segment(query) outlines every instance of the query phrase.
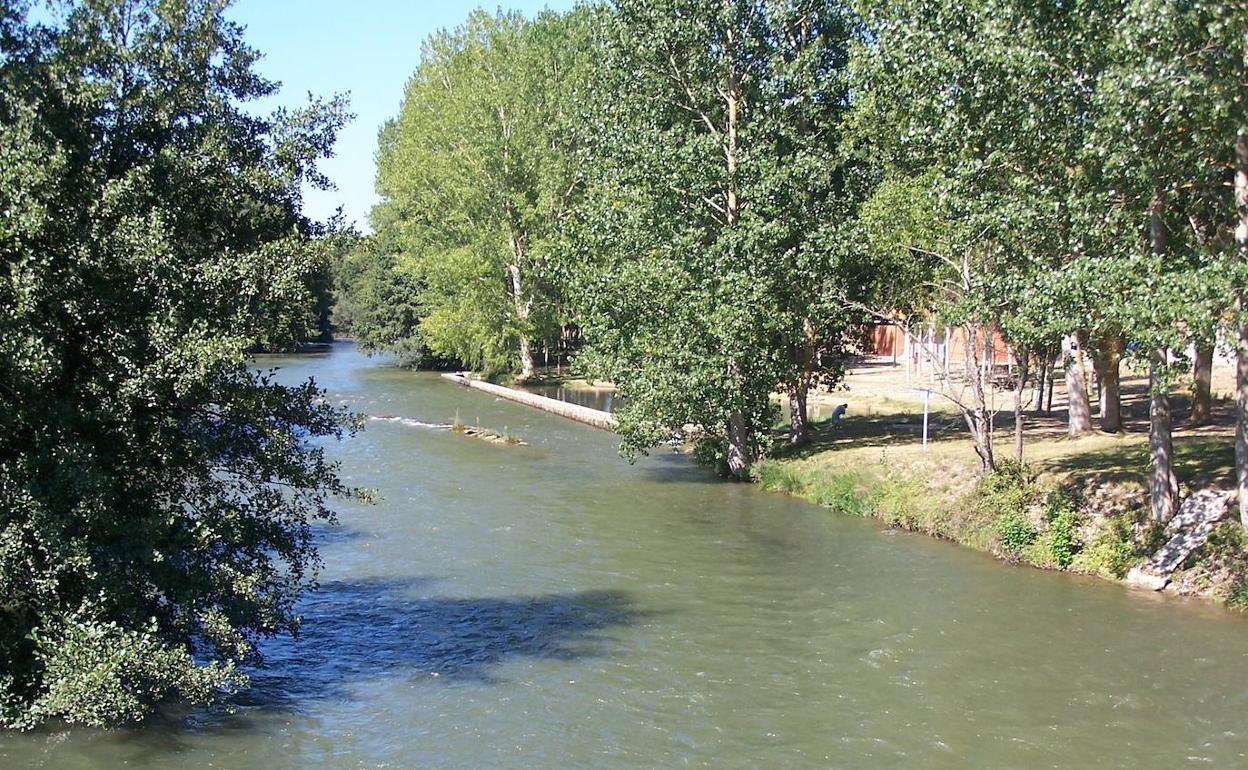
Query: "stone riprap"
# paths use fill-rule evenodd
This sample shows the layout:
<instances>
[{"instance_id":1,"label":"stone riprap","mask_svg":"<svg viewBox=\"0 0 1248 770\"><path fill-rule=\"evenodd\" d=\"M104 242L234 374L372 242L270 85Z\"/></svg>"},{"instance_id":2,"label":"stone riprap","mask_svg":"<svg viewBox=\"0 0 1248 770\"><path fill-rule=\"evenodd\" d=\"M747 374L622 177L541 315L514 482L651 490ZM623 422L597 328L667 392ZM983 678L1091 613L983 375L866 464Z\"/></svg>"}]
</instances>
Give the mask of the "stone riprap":
<instances>
[{"instance_id":1,"label":"stone riprap","mask_svg":"<svg viewBox=\"0 0 1248 770\"><path fill-rule=\"evenodd\" d=\"M1206 542L1215 528L1231 511L1231 496L1221 490L1200 490L1183 501L1178 514L1166 526L1167 542L1146 562L1130 571L1127 577L1128 584L1157 591L1163 590L1170 581L1173 574L1192 553Z\"/></svg>"}]
</instances>

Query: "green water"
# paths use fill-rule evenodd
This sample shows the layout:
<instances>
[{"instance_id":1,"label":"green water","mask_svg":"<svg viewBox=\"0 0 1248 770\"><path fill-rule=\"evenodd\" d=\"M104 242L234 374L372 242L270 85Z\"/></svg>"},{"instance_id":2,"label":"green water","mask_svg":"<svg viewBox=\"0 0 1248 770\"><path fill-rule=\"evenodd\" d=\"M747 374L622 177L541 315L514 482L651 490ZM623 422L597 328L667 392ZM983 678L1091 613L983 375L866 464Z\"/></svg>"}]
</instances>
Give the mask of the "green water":
<instances>
[{"instance_id":1,"label":"green water","mask_svg":"<svg viewBox=\"0 0 1248 770\"><path fill-rule=\"evenodd\" d=\"M0 736L0 768L505 768L1240 767L1248 765L1248 622L1214 607L1143 596L1103 582L1010 567L948 544L891 531L743 485L720 483L677 456L662 453L632 467L618 459L611 435L419 374L393 370L339 345L326 355L272 359L289 379L314 376L334 397L369 413L407 419L371 422L365 434L334 449L351 481L379 489L380 505L344 510L340 529L323 532L323 590L305 602L305 638L268 645L269 664L231 713L205 713L128 731L57 730ZM465 420L520 434L531 447L496 446L441 430L457 413Z\"/></svg>"}]
</instances>

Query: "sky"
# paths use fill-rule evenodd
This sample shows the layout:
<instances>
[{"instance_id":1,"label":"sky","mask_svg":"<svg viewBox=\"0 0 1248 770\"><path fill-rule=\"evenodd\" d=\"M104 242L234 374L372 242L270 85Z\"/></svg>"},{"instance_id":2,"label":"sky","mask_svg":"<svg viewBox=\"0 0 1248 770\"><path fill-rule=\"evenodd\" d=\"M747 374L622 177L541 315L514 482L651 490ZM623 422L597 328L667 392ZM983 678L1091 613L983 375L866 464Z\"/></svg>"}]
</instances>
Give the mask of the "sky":
<instances>
[{"instance_id":1,"label":"sky","mask_svg":"<svg viewBox=\"0 0 1248 770\"><path fill-rule=\"evenodd\" d=\"M262 75L282 83L281 93L252 107L267 110L279 106L296 107L306 103L308 92L326 98L337 93L349 93L354 120L341 131L333 158L323 161L320 169L338 186L336 191L305 190L305 215L324 221L341 205L348 221L368 232L368 213L377 199L374 191L376 136L381 124L398 113L406 82L418 66L422 41L432 33L461 24L475 7L483 6L493 11L499 4L427 0L299 0L237 0L227 15L247 27L246 41L265 55L256 67ZM563 10L572 7L574 0L503 0L501 7L531 16L544 8Z\"/></svg>"}]
</instances>

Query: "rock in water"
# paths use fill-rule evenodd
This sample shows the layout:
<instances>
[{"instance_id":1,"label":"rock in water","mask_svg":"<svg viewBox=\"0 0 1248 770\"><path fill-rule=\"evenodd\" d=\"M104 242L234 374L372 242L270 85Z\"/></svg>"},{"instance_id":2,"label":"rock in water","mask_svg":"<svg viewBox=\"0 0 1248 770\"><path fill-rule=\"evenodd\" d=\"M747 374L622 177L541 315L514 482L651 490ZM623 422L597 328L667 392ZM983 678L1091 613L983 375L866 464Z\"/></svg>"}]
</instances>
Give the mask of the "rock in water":
<instances>
[{"instance_id":1,"label":"rock in water","mask_svg":"<svg viewBox=\"0 0 1248 770\"><path fill-rule=\"evenodd\" d=\"M1164 589L1169 582L1174 571L1186 560L1189 555L1206 542L1216 525L1226 517L1231 509L1231 496L1220 490L1201 490L1184 500L1177 515L1166 526L1167 542L1142 565L1131 570L1127 577L1128 584L1156 591Z\"/></svg>"}]
</instances>

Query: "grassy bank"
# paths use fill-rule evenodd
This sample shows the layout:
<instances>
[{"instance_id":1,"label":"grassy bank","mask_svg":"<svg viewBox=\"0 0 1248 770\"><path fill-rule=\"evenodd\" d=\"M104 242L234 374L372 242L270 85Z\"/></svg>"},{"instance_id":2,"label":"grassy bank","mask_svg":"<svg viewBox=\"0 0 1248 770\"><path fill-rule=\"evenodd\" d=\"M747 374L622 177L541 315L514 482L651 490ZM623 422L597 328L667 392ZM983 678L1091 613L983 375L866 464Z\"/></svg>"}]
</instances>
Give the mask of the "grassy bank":
<instances>
[{"instance_id":1,"label":"grassy bank","mask_svg":"<svg viewBox=\"0 0 1248 770\"><path fill-rule=\"evenodd\" d=\"M850 416L837 425L822 424L810 446L784 450L758 466L755 478L763 488L794 495L843 514L874 517L894 527L947 539L1006 560L1040 568L1085 573L1117 581L1163 544L1163 529L1149 521L1145 473L1147 466L1147 413L1142 382L1127 378L1126 430L1116 435L1097 433L1074 441L1065 437L1065 415L1059 405L1051 415L1029 419L1024 465L1005 460L997 474L980 480L973 451L955 413L939 404L932 417L933 437L927 449L921 443L921 406L911 391L878 370L856 370L849 378L850 389L828 397L850 403ZM1167 593L1205 596L1240 609L1248 609L1248 537L1238 521L1228 520L1176 573ZM1233 471L1233 440L1227 399L1220 400L1214 425L1197 428L1178 427L1175 434L1176 469L1185 491L1211 487L1230 488ZM1008 456L1012 447L1007 430L998 432L998 454ZM1002 426L1012 423L1012 414L1005 413ZM1182 397L1176 399L1180 412L1186 407Z\"/></svg>"}]
</instances>

